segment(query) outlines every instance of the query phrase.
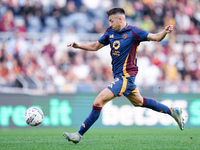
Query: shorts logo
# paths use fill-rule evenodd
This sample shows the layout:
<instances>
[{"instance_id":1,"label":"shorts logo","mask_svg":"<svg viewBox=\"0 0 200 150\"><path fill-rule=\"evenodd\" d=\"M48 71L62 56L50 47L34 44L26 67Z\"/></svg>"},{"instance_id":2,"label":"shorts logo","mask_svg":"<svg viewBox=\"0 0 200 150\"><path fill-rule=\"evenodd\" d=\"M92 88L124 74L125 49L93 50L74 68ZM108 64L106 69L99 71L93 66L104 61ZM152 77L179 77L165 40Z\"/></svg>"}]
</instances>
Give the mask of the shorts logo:
<instances>
[{"instance_id":1,"label":"shorts logo","mask_svg":"<svg viewBox=\"0 0 200 150\"><path fill-rule=\"evenodd\" d=\"M109 84L109 88L110 86L112 89L113 85L114 83L115 85L115 82L119 81L119 78L116 78L113 82Z\"/></svg>"},{"instance_id":2,"label":"shorts logo","mask_svg":"<svg viewBox=\"0 0 200 150\"><path fill-rule=\"evenodd\" d=\"M126 33L124 34L123 35L123 39L126 39L128 36L128 34Z\"/></svg>"},{"instance_id":3,"label":"shorts logo","mask_svg":"<svg viewBox=\"0 0 200 150\"><path fill-rule=\"evenodd\" d=\"M113 42L113 47L115 50L119 49L120 45L120 41L117 40Z\"/></svg>"}]
</instances>

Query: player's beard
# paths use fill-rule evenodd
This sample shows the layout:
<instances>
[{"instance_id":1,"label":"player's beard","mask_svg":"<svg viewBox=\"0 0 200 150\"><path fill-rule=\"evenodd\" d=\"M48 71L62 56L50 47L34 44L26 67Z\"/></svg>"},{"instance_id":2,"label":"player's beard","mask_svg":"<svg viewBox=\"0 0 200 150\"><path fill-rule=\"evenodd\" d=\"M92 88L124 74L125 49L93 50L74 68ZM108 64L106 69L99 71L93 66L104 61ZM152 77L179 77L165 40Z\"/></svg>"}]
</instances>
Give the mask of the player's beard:
<instances>
[{"instance_id":1,"label":"player's beard","mask_svg":"<svg viewBox=\"0 0 200 150\"><path fill-rule=\"evenodd\" d=\"M111 27L116 31L120 31L120 26L119 25L115 27Z\"/></svg>"}]
</instances>

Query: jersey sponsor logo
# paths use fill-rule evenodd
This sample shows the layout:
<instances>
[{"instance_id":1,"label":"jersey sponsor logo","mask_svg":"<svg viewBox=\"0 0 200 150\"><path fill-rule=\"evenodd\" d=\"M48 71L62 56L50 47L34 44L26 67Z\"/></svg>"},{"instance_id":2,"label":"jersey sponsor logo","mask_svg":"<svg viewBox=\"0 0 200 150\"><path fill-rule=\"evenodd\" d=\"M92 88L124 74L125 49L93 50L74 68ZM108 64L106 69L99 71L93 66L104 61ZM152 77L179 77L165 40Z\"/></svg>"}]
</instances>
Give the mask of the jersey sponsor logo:
<instances>
[{"instance_id":1,"label":"jersey sponsor logo","mask_svg":"<svg viewBox=\"0 0 200 150\"><path fill-rule=\"evenodd\" d=\"M122 39L125 39L129 36L128 35L126 32L125 35L124 33L122 37L124 38Z\"/></svg>"},{"instance_id":2,"label":"jersey sponsor logo","mask_svg":"<svg viewBox=\"0 0 200 150\"><path fill-rule=\"evenodd\" d=\"M109 36L111 37L108 38L114 38L114 35L113 34Z\"/></svg>"},{"instance_id":3,"label":"jersey sponsor logo","mask_svg":"<svg viewBox=\"0 0 200 150\"><path fill-rule=\"evenodd\" d=\"M114 50L112 50L112 55L120 56L120 51Z\"/></svg>"},{"instance_id":4,"label":"jersey sponsor logo","mask_svg":"<svg viewBox=\"0 0 200 150\"><path fill-rule=\"evenodd\" d=\"M113 42L113 48L117 50L118 48L119 50L120 45L120 41L117 40Z\"/></svg>"}]
</instances>

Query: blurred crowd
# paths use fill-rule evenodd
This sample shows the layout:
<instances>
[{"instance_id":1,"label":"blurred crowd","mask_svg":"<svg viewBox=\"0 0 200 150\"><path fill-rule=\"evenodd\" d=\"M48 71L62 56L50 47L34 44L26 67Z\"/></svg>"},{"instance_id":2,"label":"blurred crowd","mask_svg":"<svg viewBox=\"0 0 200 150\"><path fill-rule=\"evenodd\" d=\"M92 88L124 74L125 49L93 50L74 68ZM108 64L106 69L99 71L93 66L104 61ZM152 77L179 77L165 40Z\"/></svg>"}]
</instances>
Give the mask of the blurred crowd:
<instances>
[{"instance_id":1,"label":"blurred crowd","mask_svg":"<svg viewBox=\"0 0 200 150\"><path fill-rule=\"evenodd\" d=\"M89 0L0 0L0 87L20 87L34 89L42 89L51 92L61 91L66 92L81 90L84 91L91 90L89 84L95 84L108 83L113 80L110 62L109 53L109 47L105 47L101 52L89 52L67 48L66 45L73 41L81 43L88 43L97 40L105 31L109 27L109 22L106 16L106 11L113 7L122 7L126 10L127 23L153 33L162 30L166 25L170 24L174 25L174 31L161 42L145 42L141 44L138 53L138 59L139 71L136 82L139 87L152 87L164 82L177 84L181 82L181 92L188 92L192 89L187 84L200 79L200 43L192 39L179 42L178 35L184 35L181 37L187 39L188 36L200 36L200 0L126 0L122 1L118 0L97 0L93 1ZM197 87L196 92L200 92ZM84 38L80 38L82 34ZM79 86L77 90L77 82Z\"/></svg>"}]
</instances>

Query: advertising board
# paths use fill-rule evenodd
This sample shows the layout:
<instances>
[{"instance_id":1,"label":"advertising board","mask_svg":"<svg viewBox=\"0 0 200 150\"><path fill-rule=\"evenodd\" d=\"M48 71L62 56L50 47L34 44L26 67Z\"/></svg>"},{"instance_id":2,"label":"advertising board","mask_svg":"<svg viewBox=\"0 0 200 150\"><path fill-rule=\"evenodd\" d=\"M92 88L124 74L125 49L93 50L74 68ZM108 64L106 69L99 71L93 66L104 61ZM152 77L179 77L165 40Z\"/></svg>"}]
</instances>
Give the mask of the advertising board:
<instances>
[{"instance_id":1,"label":"advertising board","mask_svg":"<svg viewBox=\"0 0 200 150\"><path fill-rule=\"evenodd\" d=\"M58 94L52 95L36 96L17 94L1 94L0 99L0 128L26 128L27 125L24 119L24 114L26 110L30 107L35 106L41 108L44 114L44 121L40 127L72 127L79 128L79 127L88 115L90 113L94 99L96 98L97 94ZM168 115L161 113L156 112L149 109L138 107L134 107L124 96L118 97L109 102L105 106L102 110L100 118L98 120L94 125L94 127L99 127L103 128L108 127L135 126L156 127L172 127L176 126L176 122ZM178 106L183 108L183 113L186 123L186 127L200 127L200 96L197 94L165 94L161 93L153 95L154 94L143 93L144 97L149 97L155 99L160 102L170 107L174 107Z\"/></svg>"}]
</instances>

